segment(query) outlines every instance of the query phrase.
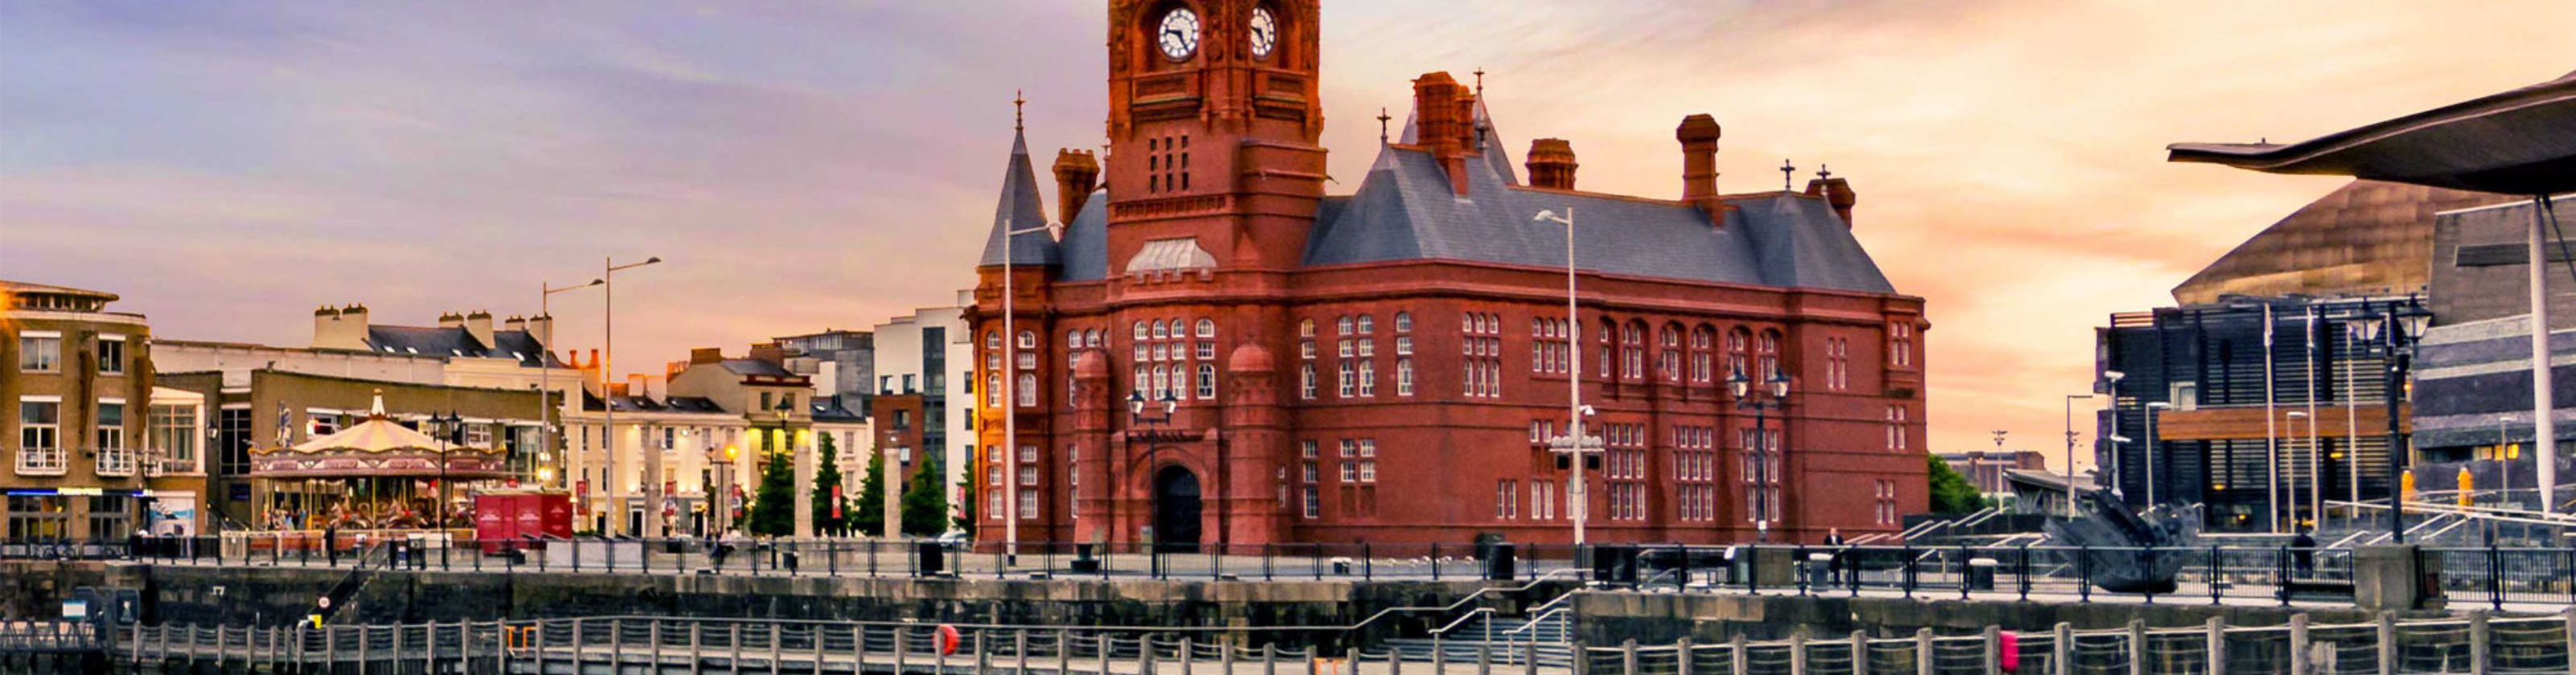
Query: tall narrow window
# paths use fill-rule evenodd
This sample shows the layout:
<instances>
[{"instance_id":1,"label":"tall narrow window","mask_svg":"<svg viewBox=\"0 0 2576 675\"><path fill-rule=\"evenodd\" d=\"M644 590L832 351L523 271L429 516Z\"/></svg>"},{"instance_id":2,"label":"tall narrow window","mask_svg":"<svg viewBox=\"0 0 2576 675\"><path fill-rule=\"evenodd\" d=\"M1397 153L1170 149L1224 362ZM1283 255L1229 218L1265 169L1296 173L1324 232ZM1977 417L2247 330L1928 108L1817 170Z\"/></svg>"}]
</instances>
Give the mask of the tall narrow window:
<instances>
[{"instance_id":1,"label":"tall narrow window","mask_svg":"<svg viewBox=\"0 0 2576 675\"><path fill-rule=\"evenodd\" d=\"M1020 373L1016 381L1015 396L1020 407L1035 407L1039 390L1036 376L1032 373Z\"/></svg>"},{"instance_id":2,"label":"tall narrow window","mask_svg":"<svg viewBox=\"0 0 2576 675\"><path fill-rule=\"evenodd\" d=\"M126 372L126 346L125 335L100 335L98 345L97 358L98 372L103 375L122 374Z\"/></svg>"},{"instance_id":3,"label":"tall narrow window","mask_svg":"<svg viewBox=\"0 0 2576 675\"><path fill-rule=\"evenodd\" d=\"M1397 395L1408 397L1414 395L1414 369L1410 359L1398 359L1396 363L1396 379Z\"/></svg>"},{"instance_id":4,"label":"tall narrow window","mask_svg":"<svg viewBox=\"0 0 2576 675\"><path fill-rule=\"evenodd\" d=\"M1216 372L1214 364L1201 363L1196 366L1196 397L1201 400L1212 400L1216 398Z\"/></svg>"}]
</instances>

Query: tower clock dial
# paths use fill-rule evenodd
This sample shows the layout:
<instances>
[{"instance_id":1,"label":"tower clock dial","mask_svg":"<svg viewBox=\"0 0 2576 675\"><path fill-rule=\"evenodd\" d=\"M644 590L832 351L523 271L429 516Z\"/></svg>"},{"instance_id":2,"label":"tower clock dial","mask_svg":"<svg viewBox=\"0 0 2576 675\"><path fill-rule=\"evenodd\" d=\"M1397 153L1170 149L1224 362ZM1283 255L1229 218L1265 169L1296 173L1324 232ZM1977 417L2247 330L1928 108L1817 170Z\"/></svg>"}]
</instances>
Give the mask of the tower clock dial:
<instances>
[{"instance_id":1,"label":"tower clock dial","mask_svg":"<svg viewBox=\"0 0 2576 675\"><path fill-rule=\"evenodd\" d=\"M1254 57L1259 58L1266 58L1272 53L1277 41L1276 23L1270 11L1266 8L1255 8L1249 21L1249 46Z\"/></svg>"},{"instance_id":2,"label":"tower clock dial","mask_svg":"<svg viewBox=\"0 0 2576 675\"><path fill-rule=\"evenodd\" d=\"M1201 26L1199 18L1193 10L1187 7L1178 7L1165 14L1159 24L1157 41L1160 51L1168 58L1175 61L1186 60L1196 52L1200 38Z\"/></svg>"}]
</instances>

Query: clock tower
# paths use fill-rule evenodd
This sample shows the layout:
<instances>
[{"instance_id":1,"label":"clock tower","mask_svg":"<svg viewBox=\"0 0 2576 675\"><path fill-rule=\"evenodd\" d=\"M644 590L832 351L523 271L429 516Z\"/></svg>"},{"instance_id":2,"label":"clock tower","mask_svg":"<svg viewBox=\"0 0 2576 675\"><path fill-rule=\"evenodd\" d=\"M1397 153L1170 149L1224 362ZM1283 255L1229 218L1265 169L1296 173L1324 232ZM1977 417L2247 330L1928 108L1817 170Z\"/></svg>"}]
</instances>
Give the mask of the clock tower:
<instances>
[{"instance_id":1,"label":"clock tower","mask_svg":"<svg viewBox=\"0 0 2576 675\"><path fill-rule=\"evenodd\" d=\"M1103 167L1111 199L1109 257L1113 277L1140 267L1127 264L1150 243L1188 239L1221 271L1283 272L1296 264L1324 189L1325 151L1317 144L1323 122L1318 94L1317 0L1111 0L1108 45L1110 154ZM1155 244L1155 259L1173 258L1181 243Z\"/></svg>"}]
</instances>

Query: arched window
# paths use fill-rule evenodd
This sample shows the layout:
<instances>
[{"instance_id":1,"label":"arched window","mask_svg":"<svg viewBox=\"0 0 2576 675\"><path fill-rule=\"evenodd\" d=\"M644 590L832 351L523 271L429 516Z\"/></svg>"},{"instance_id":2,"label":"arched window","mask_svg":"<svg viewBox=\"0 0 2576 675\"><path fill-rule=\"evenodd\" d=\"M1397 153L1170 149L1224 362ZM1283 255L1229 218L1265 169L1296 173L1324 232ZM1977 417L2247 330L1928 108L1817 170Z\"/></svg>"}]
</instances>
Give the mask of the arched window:
<instances>
[{"instance_id":1,"label":"arched window","mask_svg":"<svg viewBox=\"0 0 2576 675\"><path fill-rule=\"evenodd\" d=\"M1150 383L1147 366L1138 365L1133 368L1130 389L1135 393L1150 395Z\"/></svg>"},{"instance_id":2,"label":"arched window","mask_svg":"<svg viewBox=\"0 0 2576 675\"><path fill-rule=\"evenodd\" d=\"M1396 379L1397 395L1402 396L1414 396L1414 369L1410 359L1398 359L1396 363Z\"/></svg>"},{"instance_id":3,"label":"arched window","mask_svg":"<svg viewBox=\"0 0 2576 675\"><path fill-rule=\"evenodd\" d=\"M1664 380L1670 382L1678 382L1682 380L1681 361L1681 329L1676 325L1668 325L1662 329L1660 336L1661 349L1658 354L1659 369Z\"/></svg>"},{"instance_id":4,"label":"arched window","mask_svg":"<svg viewBox=\"0 0 2576 675\"><path fill-rule=\"evenodd\" d=\"M1413 327L1412 318L1408 312L1400 311L1394 316L1394 330L1400 333L1411 331Z\"/></svg>"},{"instance_id":5,"label":"arched window","mask_svg":"<svg viewBox=\"0 0 2576 675\"><path fill-rule=\"evenodd\" d=\"M996 408L1001 407L1001 381L999 373L988 373L986 380L985 402L986 406Z\"/></svg>"},{"instance_id":6,"label":"arched window","mask_svg":"<svg viewBox=\"0 0 2576 675\"><path fill-rule=\"evenodd\" d=\"M1729 332L1725 341L1727 373L1729 378L1739 374L1749 378L1755 376L1748 359L1748 343L1750 339L1750 332L1740 327Z\"/></svg>"},{"instance_id":7,"label":"arched window","mask_svg":"<svg viewBox=\"0 0 2576 675\"><path fill-rule=\"evenodd\" d=\"M985 345L988 350L998 350L1002 348L1001 338L998 332L992 331L988 331L985 342Z\"/></svg>"},{"instance_id":8,"label":"arched window","mask_svg":"<svg viewBox=\"0 0 2576 675\"><path fill-rule=\"evenodd\" d=\"M1148 327L1144 321L1139 320L1133 323L1133 338L1136 340L1143 340L1149 338Z\"/></svg>"},{"instance_id":9,"label":"arched window","mask_svg":"<svg viewBox=\"0 0 2576 675\"><path fill-rule=\"evenodd\" d=\"M1336 323L1337 335L1346 335L1353 332L1353 321L1351 317L1347 316L1342 316L1337 319Z\"/></svg>"},{"instance_id":10,"label":"arched window","mask_svg":"<svg viewBox=\"0 0 2576 675\"><path fill-rule=\"evenodd\" d=\"M1196 321L1195 332L1196 337L1205 338L1213 338L1216 334L1216 325L1211 319L1205 318L1201 318Z\"/></svg>"},{"instance_id":11,"label":"arched window","mask_svg":"<svg viewBox=\"0 0 2576 675\"><path fill-rule=\"evenodd\" d=\"M1374 332L1374 323L1372 315L1359 315L1356 322L1357 332L1365 334Z\"/></svg>"},{"instance_id":12,"label":"arched window","mask_svg":"<svg viewBox=\"0 0 2576 675\"><path fill-rule=\"evenodd\" d=\"M1164 320L1156 319L1151 323L1151 337L1155 339L1163 339L1169 337L1168 327Z\"/></svg>"},{"instance_id":13,"label":"arched window","mask_svg":"<svg viewBox=\"0 0 2576 675\"><path fill-rule=\"evenodd\" d=\"M1037 347L1037 338L1034 331L1023 331L1019 332L1017 341L1020 349L1033 349Z\"/></svg>"},{"instance_id":14,"label":"arched window","mask_svg":"<svg viewBox=\"0 0 2576 675\"><path fill-rule=\"evenodd\" d=\"M1201 363L1196 366L1196 397L1202 400L1213 400L1216 396L1216 371L1213 364Z\"/></svg>"},{"instance_id":15,"label":"arched window","mask_svg":"<svg viewBox=\"0 0 2576 675\"><path fill-rule=\"evenodd\" d=\"M1157 365L1152 368L1149 399L1160 400L1169 392L1169 375L1166 367Z\"/></svg>"},{"instance_id":16,"label":"arched window","mask_svg":"<svg viewBox=\"0 0 2576 675\"><path fill-rule=\"evenodd\" d=\"M1034 373L1020 373L1016 380L1015 396L1017 400L1017 404L1022 407L1035 407L1038 394L1038 384Z\"/></svg>"},{"instance_id":17,"label":"arched window","mask_svg":"<svg viewBox=\"0 0 2576 675\"><path fill-rule=\"evenodd\" d=\"M1691 340L1691 372L1693 382L1706 383L1712 381L1712 357L1710 351L1714 329L1704 324L1694 329Z\"/></svg>"},{"instance_id":18,"label":"arched window","mask_svg":"<svg viewBox=\"0 0 2576 675\"><path fill-rule=\"evenodd\" d=\"M1086 330L1084 333L1084 346L1094 348L1102 346L1102 332L1098 330Z\"/></svg>"},{"instance_id":19,"label":"arched window","mask_svg":"<svg viewBox=\"0 0 2576 675\"><path fill-rule=\"evenodd\" d=\"M1767 330L1762 333L1758 345L1759 377L1765 381L1781 373L1778 350L1781 335L1775 330Z\"/></svg>"},{"instance_id":20,"label":"arched window","mask_svg":"<svg viewBox=\"0 0 2576 675\"><path fill-rule=\"evenodd\" d=\"M1298 333L1300 337L1310 338L1315 336L1316 328L1314 319L1309 318L1300 320L1298 328Z\"/></svg>"},{"instance_id":21,"label":"arched window","mask_svg":"<svg viewBox=\"0 0 2576 675\"><path fill-rule=\"evenodd\" d=\"M1644 362L1644 338L1645 328L1641 322L1631 322L1622 329L1621 334L1622 377L1629 379L1642 379Z\"/></svg>"},{"instance_id":22,"label":"arched window","mask_svg":"<svg viewBox=\"0 0 2576 675\"><path fill-rule=\"evenodd\" d=\"M1068 349L1079 349L1083 347L1083 335L1082 331L1076 330L1066 332L1066 344Z\"/></svg>"}]
</instances>

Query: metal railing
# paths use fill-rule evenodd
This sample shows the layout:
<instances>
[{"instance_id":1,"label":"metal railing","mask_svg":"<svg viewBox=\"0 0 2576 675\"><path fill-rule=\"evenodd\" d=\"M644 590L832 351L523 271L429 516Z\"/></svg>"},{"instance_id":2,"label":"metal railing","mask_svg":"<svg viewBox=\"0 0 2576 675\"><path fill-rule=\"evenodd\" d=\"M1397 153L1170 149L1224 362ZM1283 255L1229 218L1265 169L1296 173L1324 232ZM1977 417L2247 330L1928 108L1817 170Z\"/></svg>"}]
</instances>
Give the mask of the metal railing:
<instances>
[{"instance_id":1,"label":"metal railing","mask_svg":"<svg viewBox=\"0 0 2576 675\"><path fill-rule=\"evenodd\" d=\"M2045 633L2015 634L1992 627L1968 634L1941 635L1925 628L1908 637L1794 635L1788 639L1578 646L1569 661L1528 658L1535 648L1481 641L1453 656L1449 648L1411 653L1397 649L1285 647L1184 632L1134 632L1036 627L638 617L332 627L244 628L173 625L135 627L114 656L125 663L328 671L437 672L856 672L866 670L1073 674L1178 672L1399 673L1405 661L1433 661L1436 672L1567 673L1571 675L1875 673L1974 674L1999 673L2177 675L2264 673L2568 672L2576 610L2551 615L2399 620L2389 613L2368 624L2315 624L2296 614L2287 625L2232 627L2215 618L2200 626L2151 628L2139 620L2115 629L2076 630L2064 623Z\"/></svg>"}]
</instances>

